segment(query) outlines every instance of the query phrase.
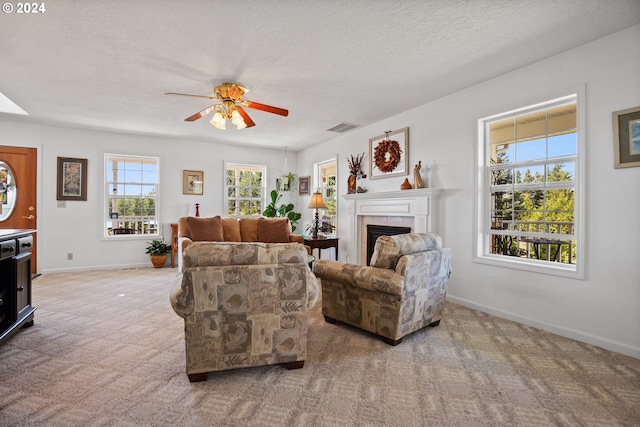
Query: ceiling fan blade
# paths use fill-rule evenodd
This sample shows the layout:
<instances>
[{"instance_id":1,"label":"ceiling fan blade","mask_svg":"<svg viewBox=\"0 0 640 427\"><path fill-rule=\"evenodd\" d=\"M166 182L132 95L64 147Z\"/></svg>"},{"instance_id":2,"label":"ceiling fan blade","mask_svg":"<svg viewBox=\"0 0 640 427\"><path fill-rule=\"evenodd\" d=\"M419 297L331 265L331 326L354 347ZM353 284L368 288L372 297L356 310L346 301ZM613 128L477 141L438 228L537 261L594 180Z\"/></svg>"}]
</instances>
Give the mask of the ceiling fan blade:
<instances>
[{"instance_id":1,"label":"ceiling fan blade","mask_svg":"<svg viewBox=\"0 0 640 427\"><path fill-rule=\"evenodd\" d=\"M219 104L217 104L209 107L185 119L185 121L187 121L191 122L196 120L206 115L219 108Z\"/></svg>"},{"instance_id":2,"label":"ceiling fan blade","mask_svg":"<svg viewBox=\"0 0 640 427\"><path fill-rule=\"evenodd\" d=\"M260 110L283 116L288 116L288 110L276 107L250 101L244 100L241 104L249 108Z\"/></svg>"},{"instance_id":3,"label":"ceiling fan blade","mask_svg":"<svg viewBox=\"0 0 640 427\"><path fill-rule=\"evenodd\" d=\"M247 127L251 127L255 126L255 122L251 119L247 113L242 107L238 106L237 105L237 110L242 117Z\"/></svg>"},{"instance_id":4,"label":"ceiling fan blade","mask_svg":"<svg viewBox=\"0 0 640 427\"><path fill-rule=\"evenodd\" d=\"M214 100L218 99L218 98L214 96L209 96L199 95L187 94L179 93L167 92L169 93L165 93L165 95L182 96L189 97L202 98Z\"/></svg>"}]
</instances>

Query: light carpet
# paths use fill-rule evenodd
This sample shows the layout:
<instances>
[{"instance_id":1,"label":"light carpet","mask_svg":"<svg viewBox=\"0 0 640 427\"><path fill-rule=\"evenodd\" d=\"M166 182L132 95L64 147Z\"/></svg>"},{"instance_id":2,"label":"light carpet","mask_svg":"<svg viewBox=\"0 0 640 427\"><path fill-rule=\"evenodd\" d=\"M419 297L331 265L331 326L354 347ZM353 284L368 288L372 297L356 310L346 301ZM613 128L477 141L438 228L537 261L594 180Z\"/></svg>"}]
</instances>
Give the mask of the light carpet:
<instances>
[{"instance_id":1,"label":"light carpet","mask_svg":"<svg viewBox=\"0 0 640 427\"><path fill-rule=\"evenodd\" d=\"M0 426L634 426L640 425L640 360L609 351L449 303L440 326L415 332L394 348L372 335L343 324L333 325L324 322L318 302L309 319L308 356L303 370L287 370L278 365L211 373L206 382L190 384L185 373L183 320L173 313L169 303L169 288L177 269L143 269L44 274L33 281L33 301L37 308L34 327L21 330L0 348Z\"/></svg>"}]
</instances>

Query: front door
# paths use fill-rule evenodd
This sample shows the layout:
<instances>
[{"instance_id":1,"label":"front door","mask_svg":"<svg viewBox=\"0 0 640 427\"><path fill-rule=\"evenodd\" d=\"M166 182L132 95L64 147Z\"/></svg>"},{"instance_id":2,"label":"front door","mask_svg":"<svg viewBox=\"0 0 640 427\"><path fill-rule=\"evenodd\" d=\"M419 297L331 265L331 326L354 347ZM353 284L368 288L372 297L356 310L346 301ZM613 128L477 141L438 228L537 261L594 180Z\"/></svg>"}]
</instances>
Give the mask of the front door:
<instances>
[{"instance_id":1,"label":"front door","mask_svg":"<svg viewBox=\"0 0 640 427\"><path fill-rule=\"evenodd\" d=\"M6 196L0 203L0 229L36 229L36 223L37 207L36 203L37 189L37 149L20 147L0 146L0 168L5 169L12 174L12 178L4 178L5 188L8 180L13 188L9 190L14 192L15 202L12 209ZM34 233L32 257L32 274L36 274L37 268L36 263L37 233ZM3 167L2 163L6 164L8 168ZM1 175L6 175L3 171Z\"/></svg>"}]
</instances>

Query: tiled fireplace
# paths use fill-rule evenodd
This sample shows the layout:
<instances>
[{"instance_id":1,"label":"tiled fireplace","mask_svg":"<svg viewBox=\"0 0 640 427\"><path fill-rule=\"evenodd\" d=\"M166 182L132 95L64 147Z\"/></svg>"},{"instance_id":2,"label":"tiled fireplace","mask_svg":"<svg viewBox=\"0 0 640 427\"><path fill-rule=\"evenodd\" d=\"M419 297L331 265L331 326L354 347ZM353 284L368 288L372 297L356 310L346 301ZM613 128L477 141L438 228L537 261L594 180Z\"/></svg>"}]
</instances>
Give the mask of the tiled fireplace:
<instances>
[{"instance_id":1,"label":"tiled fireplace","mask_svg":"<svg viewBox=\"0 0 640 427\"><path fill-rule=\"evenodd\" d=\"M350 235L349 262L366 266L367 258L366 226L370 224L394 226L399 227L410 227L413 232L436 232L434 227L437 222L437 202L442 189L425 188L411 190L371 193L360 193L343 195L349 214L349 231Z\"/></svg>"}]
</instances>

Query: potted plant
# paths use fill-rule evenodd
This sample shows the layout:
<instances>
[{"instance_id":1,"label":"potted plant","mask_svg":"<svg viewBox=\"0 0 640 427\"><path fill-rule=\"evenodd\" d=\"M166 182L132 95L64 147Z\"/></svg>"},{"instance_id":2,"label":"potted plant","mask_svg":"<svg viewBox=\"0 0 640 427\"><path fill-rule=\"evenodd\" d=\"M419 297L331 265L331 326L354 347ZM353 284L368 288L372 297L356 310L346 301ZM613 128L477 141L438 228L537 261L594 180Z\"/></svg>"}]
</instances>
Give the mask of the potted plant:
<instances>
[{"instance_id":1,"label":"potted plant","mask_svg":"<svg viewBox=\"0 0 640 427\"><path fill-rule=\"evenodd\" d=\"M292 228L292 232L295 231L297 222L303 216L299 213L294 211L294 204L283 204L278 207L277 204L281 196L277 190L272 190L270 194L271 200L270 204L266 208L263 212L263 216L268 217L285 217L289 218Z\"/></svg>"},{"instance_id":2,"label":"potted plant","mask_svg":"<svg viewBox=\"0 0 640 427\"><path fill-rule=\"evenodd\" d=\"M165 243L161 240L153 240L146 248L146 253L150 255L151 261L155 268L162 268L167 260L167 253L171 251L171 245Z\"/></svg>"}]
</instances>

